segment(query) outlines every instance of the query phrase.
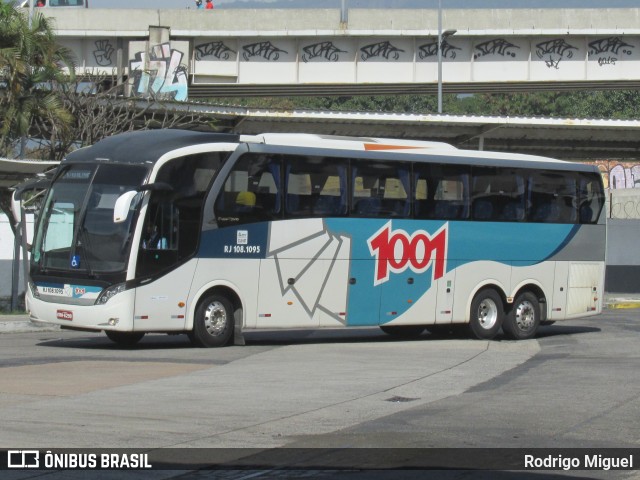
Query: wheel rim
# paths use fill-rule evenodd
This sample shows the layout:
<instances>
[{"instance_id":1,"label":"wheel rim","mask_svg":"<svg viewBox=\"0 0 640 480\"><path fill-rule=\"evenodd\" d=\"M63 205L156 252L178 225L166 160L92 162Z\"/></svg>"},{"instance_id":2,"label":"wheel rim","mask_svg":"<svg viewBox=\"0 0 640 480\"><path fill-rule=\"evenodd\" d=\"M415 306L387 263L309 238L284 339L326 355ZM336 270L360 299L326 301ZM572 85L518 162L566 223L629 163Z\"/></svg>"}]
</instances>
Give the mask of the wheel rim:
<instances>
[{"instance_id":1,"label":"wheel rim","mask_svg":"<svg viewBox=\"0 0 640 480\"><path fill-rule=\"evenodd\" d=\"M480 326L484 329L488 330L494 327L498 319L498 309L497 305L493 300L489 298L484 298L479 305L477 313L477 319Z\"/></svg>"},{"instance_id":2,"label":"wheel rim","mask_svg":"<svg viewBox=\"0 0 640 480\"><path fill-rule=\"evenodd\" d=\"M215 301L208 305L204 313L204 325L207 332L212 336L220 336L225 331L228 322L226 310L221 302Z\"/></svg>"},{"instance_id":3,"label":"wheel rim","mask_svg":"<svg viewBox=\"0 0 640 480\"><path fill-rule=\"evenodd\" d=\"M536 318L534 305L528 301L523 301L517 305L515 318L517 326L520 330L525 331L530 330L535 324L535 318Z\"/></svg>"}]
</instances>

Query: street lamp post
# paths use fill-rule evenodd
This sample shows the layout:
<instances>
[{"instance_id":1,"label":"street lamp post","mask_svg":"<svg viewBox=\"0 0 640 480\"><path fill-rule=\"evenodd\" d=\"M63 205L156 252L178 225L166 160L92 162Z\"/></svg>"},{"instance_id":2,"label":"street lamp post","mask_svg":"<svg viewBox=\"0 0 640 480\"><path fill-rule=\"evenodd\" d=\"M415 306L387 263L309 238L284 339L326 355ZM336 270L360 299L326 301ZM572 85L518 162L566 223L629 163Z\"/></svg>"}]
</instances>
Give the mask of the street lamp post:
<instances>
[{"instance_id":1,"label":"street lamp post","mask_svg":"<svg viewBox=\"0 0 640 480\"><path fill-rule=\"evenodd\" d=\"M442 98L443 94L442 66L442 45L444 40L448 37L453 35L458 31L453 29L442 32L442 9L441 0L438 0L438 29L437 50L438 72L438 113L442 113Z\"/></svg>"}]
</instances>

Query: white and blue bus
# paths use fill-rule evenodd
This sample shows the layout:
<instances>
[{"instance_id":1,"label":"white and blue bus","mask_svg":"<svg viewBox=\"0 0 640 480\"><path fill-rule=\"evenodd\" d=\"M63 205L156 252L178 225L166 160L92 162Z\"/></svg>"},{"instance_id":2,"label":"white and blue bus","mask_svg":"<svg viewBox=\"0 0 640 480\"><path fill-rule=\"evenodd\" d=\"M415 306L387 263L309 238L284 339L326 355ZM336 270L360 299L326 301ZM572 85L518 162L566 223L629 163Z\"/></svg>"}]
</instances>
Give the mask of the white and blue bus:
<instances>
[{"instance_id":1,"label":"white and blue bus","mask_svg":"<svg viewBox=\"0 0 640 480\"><path fill-rule=\"evenodd\" d=\"M210 347L242 342L242 331L263 328L321 328L377 326L389 334L408 336L466 328L477 338L491 339L501 331L510 339L531 339L540 325L602 312L606 231L603 182L596 167L533 156L460 150L442 143L293 134L238 135L162 130L115 135L69 155L60 165L47 193L36 229L32 251L27 306L32 319L73 329L103 331L115 342L134 345L147 332L186 333L197 346Z\"/></svg>"}]
</instances>

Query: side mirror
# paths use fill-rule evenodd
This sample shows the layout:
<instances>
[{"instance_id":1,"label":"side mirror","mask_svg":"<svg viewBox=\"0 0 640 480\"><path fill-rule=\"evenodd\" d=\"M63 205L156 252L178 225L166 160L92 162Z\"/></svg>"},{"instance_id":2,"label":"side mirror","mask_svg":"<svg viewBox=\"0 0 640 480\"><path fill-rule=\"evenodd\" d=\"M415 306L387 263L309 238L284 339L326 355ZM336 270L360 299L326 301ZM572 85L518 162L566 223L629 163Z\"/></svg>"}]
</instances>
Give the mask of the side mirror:
<instances>
[{"instance_id":1,"label":"side mirror","mask_svg":"<svg viewBox=\"0 0 640 480\"><path fill-rule=\"evenodd\" d=\"M113 219L114 223L120 223L125 221L129 212L133 198L140 192L144 192L148 191L155 192L172 192L173 188L171 185L161 182L142 185L135 190L125 192L116 200L114 208L114 215Z\"/></svg>"},{"instance_id":2,"label":"side mirror","mask_svg":"<svg viewBox=\"0 0 640 480\"><path fill-rule=\"evenodd\" d=\"M113 223L121 223L125 221L129 213L129 212L133 198L139 193L136 191L127 191L118 197L115 203L114 210Z\"/></svg>"}]
</instances>

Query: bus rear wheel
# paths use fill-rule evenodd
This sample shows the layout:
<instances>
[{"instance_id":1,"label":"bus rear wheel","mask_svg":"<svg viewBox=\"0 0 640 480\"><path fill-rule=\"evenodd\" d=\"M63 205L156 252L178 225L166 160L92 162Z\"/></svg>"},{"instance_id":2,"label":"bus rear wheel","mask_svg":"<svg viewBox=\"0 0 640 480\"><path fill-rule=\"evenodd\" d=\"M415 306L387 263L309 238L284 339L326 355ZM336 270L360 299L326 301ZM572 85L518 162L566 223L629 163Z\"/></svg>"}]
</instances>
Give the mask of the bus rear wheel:
<instances>
[{"instance_id":1,"label":"bus rear wheel","mask_svg":"<svg viewBox=\"0 0 640 480\"><path fill-rule=\"evenodd\" d=\"M506 337L510 339L521 340L529 339L534 337L540 324L540 304L536 296L530 292L523 292L516 297L515 301L504 322L503 329Z\"/></svg>"},{"instance_id":2,"label":"bus rear wheel","mask_svg":"<svg viewBox=\"0 0 640 480\"><path fill-rule=\"evenodd\" d=\"M234 316L232 304L225 296L217 294L213 294L204 298L199 304L195 313L193 330L189 333L189 337L193 344L199 347L221 347L227 345L232 338L234 330Z\"/></svg>"},{"instance_id":3,"label":"bus rear wheel","mask_svg":"<svg viewBox=\"0 0 640 480\"><path fill-rule=\"evenodd\" d=\"M411 338L420 336L425 329L425 326L417 325L396 325L386 326L382 325L380 327L383 332L391 336Z\"/></svg>"},{"instance_id":4,"label":"bus rear wheel","mask_svg":"<svg viewBox=\"0 0 640 480\"><path fill-rule=\"evenodd\" d=\"M106 335L110 340L119 345L124 346L132 346L136 344L144 337L145 333L143 332L127 332L109 331L105 331Z\"/></svg>"},{"instance_id":5,"label":"bus rear wheel","mask_svg":"<svg viewBox=\"0 0 640 480\"><path fill-rule=\"evenodd\" d=\"M469 328L474 336L479 339L491 339L495 337L503 324L504 314L503 302L499 294L494 289L485 289L476 294L471 304Z\"/></svg>"}]
</instances>

